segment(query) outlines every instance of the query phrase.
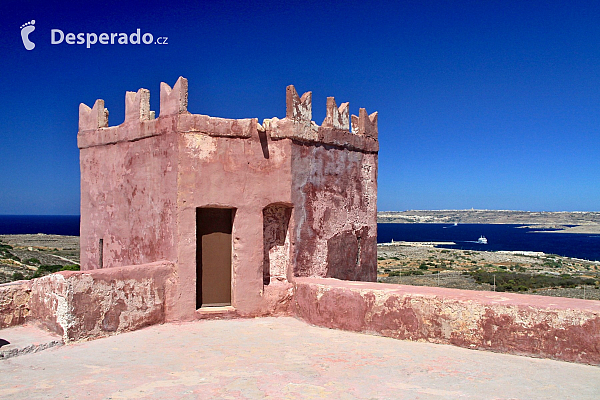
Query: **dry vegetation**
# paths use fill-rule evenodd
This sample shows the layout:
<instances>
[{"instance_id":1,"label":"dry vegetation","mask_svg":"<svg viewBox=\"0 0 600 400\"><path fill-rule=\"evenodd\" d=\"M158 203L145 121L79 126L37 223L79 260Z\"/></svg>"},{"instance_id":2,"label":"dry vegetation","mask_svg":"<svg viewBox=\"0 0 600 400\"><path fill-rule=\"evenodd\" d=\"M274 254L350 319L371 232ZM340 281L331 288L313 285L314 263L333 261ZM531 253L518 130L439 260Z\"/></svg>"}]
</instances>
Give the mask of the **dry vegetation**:
<instances>
[{"instance_id":1,"label":"dry vegetation","mask_svg":"<svg viewBox=\"0 0 600 400\"><path fill-rule=\"evenodd\" d=\"M79 237L54 235L36 234L34 235L0 235L0 284L21 279L30 279L61 270L79 270Z\"/></svg>"},{"instance_id":2,"label":"dry vegetation","mask_svg":"<svg viewBox=\"0 0 600 400\"><path fill-rule=\"evenodd\" d=\"M378 212L377 222L382 223L429 223L504 224L530 224L540 228L551 228L560 229L570 225L593 226L594 234L600 225L600 212L537 212L502 210L409 210L398 212Z\"/></svg>"},{"instance_id":3,"label":"dry vegetation","mask_svg":"<svg viewBox=\"0 0 600 400\"><path fill-rule=\"evenodd\" d=\"M492 252L446 249L432 247L396 245L398 246L378 246L378 278L379 282L413 285L436 286L475 290L485 290L508 291L544 295L580 298L584 298L600 300L600 263L548 254L524 255L501 252Z\"/></svg>"},{"instance_id":4,"label":"dry vegetation","mask_svg":"<svg viewBox=\"0 0 600 400\"><path fill-rule=\"evenodd\" d=\"M600 263L547 254L539 255L524 255L505 253L447 249L419 246L394 245L396 246L378 246L378 278L379 282L413 285L438 286L463 289L508 291L555 296L582 298L591 299L600 300ZM79 236L39 235L0 235L0 283L40 276L63 269L79 269ZM496 287L492 286L495 277Z\"/></svg>"}]
</instances>

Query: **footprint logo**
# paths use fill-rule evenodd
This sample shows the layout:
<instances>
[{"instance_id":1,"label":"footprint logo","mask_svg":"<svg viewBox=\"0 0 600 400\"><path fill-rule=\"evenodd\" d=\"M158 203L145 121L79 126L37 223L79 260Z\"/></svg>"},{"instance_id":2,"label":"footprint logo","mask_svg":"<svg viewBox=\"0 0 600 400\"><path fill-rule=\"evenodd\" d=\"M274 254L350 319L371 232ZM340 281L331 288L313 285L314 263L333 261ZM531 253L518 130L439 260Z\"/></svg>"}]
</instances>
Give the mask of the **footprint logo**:
<instances>
[{"instance_id":1,"label":"footprint logo","mask_svg":"<svg viewBox=\"0 0 600 400\"><path fill-rule=\"evenodd\" d=\"M29 40L29 34L33 32L35 29L35 20L31 20L31 21L24 24L20 27L21 31L21 35L24 47L28 50L33 50L35 47L35 43Z\"/></svg>"}]
</instances>

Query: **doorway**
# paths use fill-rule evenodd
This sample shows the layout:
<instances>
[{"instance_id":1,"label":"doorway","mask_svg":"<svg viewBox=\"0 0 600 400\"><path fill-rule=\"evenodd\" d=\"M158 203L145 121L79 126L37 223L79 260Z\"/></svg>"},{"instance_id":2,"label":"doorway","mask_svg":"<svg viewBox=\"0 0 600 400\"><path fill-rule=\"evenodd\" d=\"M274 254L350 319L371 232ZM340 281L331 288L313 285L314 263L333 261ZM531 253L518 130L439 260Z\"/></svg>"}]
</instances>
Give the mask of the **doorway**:
<instances>
[{"instance_id":1,"label":"doorway","mask_svg":"<svg viewBox=\"0 0 600 400\"><path fill-rule=\"evenodd\" d=\"M232 246L232 229L235 209L227 208L196 208L196 308L214 306L231 306Z\"/></svg>"}]
</instances>

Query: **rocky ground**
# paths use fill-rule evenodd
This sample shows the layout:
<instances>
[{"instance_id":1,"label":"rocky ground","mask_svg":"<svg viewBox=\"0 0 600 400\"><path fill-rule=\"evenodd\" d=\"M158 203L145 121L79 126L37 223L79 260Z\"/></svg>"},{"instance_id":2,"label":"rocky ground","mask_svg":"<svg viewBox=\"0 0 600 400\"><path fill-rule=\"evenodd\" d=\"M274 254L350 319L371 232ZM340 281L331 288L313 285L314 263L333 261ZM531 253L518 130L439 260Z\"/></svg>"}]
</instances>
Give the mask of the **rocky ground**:
<instances>
[{"instance_id":1,"label":"rocky ground","mask_svg":"<svg viewBox=\"0 0 600 400\"><path fill-rule=\"evenodd\" d=\"M0 284L20 279L33 277L36 273L42 275L64 268L76 269L79 265L79 237L75 236L47 235L43 234L34 234L30 235L0 235Z\"/></svg>"},{"instance_id":2,"label":"rocky ground","mask_svg":"<svg viewBox=\"0 0 600 400\"><path fill-rule=\"evenodd\" d=\"M526 255L504 252L492 252L446 249L425 246L403 245L386 246L378 245L378 282L412 285L436 286L472 290L492 290L500 288L500 279L508 274L517 274L521 276L532 276L538 279L557 280L554 285L541 288L527 288L515 284L512 291L541 295L591 299L600 300L600 262L596 262L540 253L530 253ZM478 271L488 273L498 278L498 284L495 289L493 284L476 282L473 273ZM579 278L586 280L587 284L572 284ZM565 282L569 283L564 287L560 286Z\"/></svg>"},{"instance_id":3,"label":"rocky ground","mask_svg":"<svg viewBox=\"0 0 600 400\"><path fill-rule=\"evenodd\" d=\"M526 255L503 252L492 252L446 249L425 246L403 245L385 246L379 245L378 250L378 280L382 282L412 285L435 286L473 290L495 290L493 284L478 283L471 273L475 271L485 271L499 276L508 272L553 277L568 277L592 279L594 283L566 287L554 286L525 290L521 287L521 293L600 300L600 263L540 253L531 253ZM43 275L62 268L75 269L79 266L79 237L54 235L35 234L33 235L0 235L0 283L30 278L36 274Z\"/></svg>"},{"instance_id":4,"label":"rocky ground","mask_svg":"<svg viewBox=\"0 0 600 400\"><path fill-rule=\"evenodd\" d=\"M485 224L515 224L536 225L534 227L562 229L569 225L594 225L592 234L598 232L600 225L600 212L538 212L503 210L410 210L397 212L378 212L378 223L461 223L474 224L478 223ZM587 233L582 231L579 233Z\"/></svg>"}]
</instances>

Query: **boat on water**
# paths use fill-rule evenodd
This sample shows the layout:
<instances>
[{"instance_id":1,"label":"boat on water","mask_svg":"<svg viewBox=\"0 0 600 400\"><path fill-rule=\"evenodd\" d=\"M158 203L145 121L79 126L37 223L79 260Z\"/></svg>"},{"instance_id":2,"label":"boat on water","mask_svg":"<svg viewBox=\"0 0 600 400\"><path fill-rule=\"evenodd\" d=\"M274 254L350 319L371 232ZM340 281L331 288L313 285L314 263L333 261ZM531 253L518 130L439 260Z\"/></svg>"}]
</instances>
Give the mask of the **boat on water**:
<instances>
[{"instance_id":1,"label":"boat on water","mask_svg":"<svg viewBox=\"0 0 600 400\"><path fill-rule=\"evenodd\" d=\"M482 235L477 241L477 243L482 244L488 244L487 238Z\"/></svg>"}]
</instances>

